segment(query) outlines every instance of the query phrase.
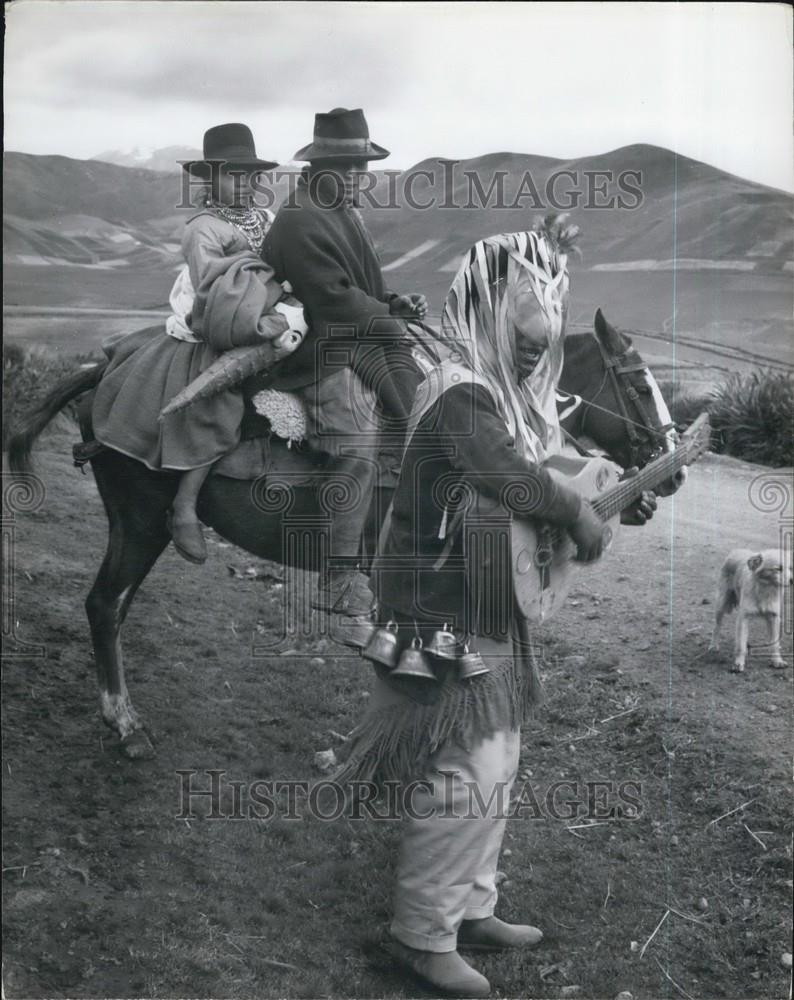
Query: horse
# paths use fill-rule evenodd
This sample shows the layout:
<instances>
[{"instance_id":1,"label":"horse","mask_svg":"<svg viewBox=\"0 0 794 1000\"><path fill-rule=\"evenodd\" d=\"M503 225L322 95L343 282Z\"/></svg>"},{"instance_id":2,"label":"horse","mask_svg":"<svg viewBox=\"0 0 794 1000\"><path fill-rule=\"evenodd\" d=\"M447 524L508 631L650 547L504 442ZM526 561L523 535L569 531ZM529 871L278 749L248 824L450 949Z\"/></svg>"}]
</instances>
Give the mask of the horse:
<instances>
[{"instance_id":1,"label":"horse","mask_svg":"<svg viewBox=\"0 0 794 1000\"><path fill-rule=\"evenodd\" d=\"M108 448L96 449L89 461L109 522L107 550L85 604L95 658L102 721L119 736L123 751L131 758L151 756L154 751L144 722L134 707L125 682L120 631L137 590L171 540L165 518L177 489L179 473L151 470L138 461ZM231 543L259 557L304 570L318 570L324 551L324 523L331 508L346 501L346 488L324 474L320 456L296 449L271 434L268 473L253 482L210 475L199 497L198 514L202 522ZM654 378L627 335L613 328L598 310L593 333L568 335L560 386L572 395L558 395L561 425L573 440L584 434L623 467L641 466L663 450L674 448L674 428ZM77 399L82 442L92 443L91 408L92 392L101 380L105 362L65 378L42 400L9 442L9 463L13 473L29 471L32 444L53 417L70 402ZM380 484L372 495L364 548L372 553L394 486ZM657 492L665 496L675 491L682 480L672 480Z\"/></svg>"}]
</instances>

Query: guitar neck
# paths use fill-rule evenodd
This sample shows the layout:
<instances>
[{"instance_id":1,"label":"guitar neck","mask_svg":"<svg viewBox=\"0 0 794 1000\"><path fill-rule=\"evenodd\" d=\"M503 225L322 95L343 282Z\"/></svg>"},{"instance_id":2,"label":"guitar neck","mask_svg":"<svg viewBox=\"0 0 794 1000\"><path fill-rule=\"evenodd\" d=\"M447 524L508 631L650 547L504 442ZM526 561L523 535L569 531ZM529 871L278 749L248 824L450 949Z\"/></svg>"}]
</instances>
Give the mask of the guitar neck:
<instances>
[{"instance_id":1,"label":"guitar neck","mask_svg":"<svg viewBox=\"0 0 794 1000\"><path fill-rule=\"evenodd\" d=\"M675 475L689 460L689 448L680 446L675 451L666 453L647 465L636 475L617 484L593 502L593 508L604 521L619 513L639 498L644 491L649 490Z\"/></svg>"}]
</instances>

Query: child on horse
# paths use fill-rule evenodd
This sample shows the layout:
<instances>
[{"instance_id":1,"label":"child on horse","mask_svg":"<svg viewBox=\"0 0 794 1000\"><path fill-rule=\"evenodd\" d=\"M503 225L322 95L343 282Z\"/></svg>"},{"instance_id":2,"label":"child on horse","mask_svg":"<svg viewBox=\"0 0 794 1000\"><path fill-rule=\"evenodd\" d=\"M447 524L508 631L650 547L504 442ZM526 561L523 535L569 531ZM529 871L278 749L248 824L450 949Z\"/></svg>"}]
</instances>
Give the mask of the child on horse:
<instances>
[{"instance_id":1,"label":"child on horse","mask_svg":"<svg viewBox=\"0 0 794 1000\"><path fill-rule=\"evenodd\" d=\"M174 314L167 321L165 335L149 339L142 347L134 335L106 348L111 360L95 394L92 417L96 440L155 469L183 472L169 516L169 527L177 552L193 563L203 563L208 553L196 511L197 496L214 463L238 444L244 405L240 388L227 389L159 420L161 409L226 350L271 341L282 343L289 330L304 336L307 329L301 309L281 301L285 290L259 254L273 214L251 206L254 176L278 164L257 158L251 131L243 124L225 124L209 129L204 135L204 159L183 164L184 169L207 183L205 204L186 224L181 247L187 264L177 279L170 298Z\"/></svg>"}]
</instances>

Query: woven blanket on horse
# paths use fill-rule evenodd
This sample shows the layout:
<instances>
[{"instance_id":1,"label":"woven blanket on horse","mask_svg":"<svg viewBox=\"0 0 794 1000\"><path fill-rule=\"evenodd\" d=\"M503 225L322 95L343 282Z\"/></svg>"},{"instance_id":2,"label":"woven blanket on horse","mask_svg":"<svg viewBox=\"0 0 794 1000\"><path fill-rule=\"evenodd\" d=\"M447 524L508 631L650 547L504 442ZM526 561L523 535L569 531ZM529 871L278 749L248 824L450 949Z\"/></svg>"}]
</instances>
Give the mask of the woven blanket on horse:
<instances>
[{"instance_id":1,"label":"woven blanket on horse","mask_svg":"<svg viewBox=\"0 0 794 1000\"><path fill-rule=\"evenodd\" d=\"M235 478L252 479L282 466L293 467L296 459L303 463L314 460L321 466L327 457L316 451L311 430L312 420L304 394L274 389L269 384L269 362L266 370L260 370L257 349L248 348L224 355L171 402L163 411L163 415L174 409L191 405L189 400L238 382L242 387L245 409L241 430L241 443L235 450L219 460L213 468L213 473ZM413 322L406 325L406 339L411 345L411 353L418 368L425 373L438 361L438 333L423 324ZM399 460L394 449L385 440L378 458L381 469L379 480L381 486L395 486ZM284 454L283 444L294 453L290 456ZM279 448L272 448L273 438L278 439ZM351 396L347 405L357 405Z\"/></svg>"},{"instance_id":2,"label":"woven blanket on horse","mask_svg":"<svg viewBox=\"0 0 794 1000\"><path fill-rule=\"evenodd\" d=\"M297 475L321 473L328 459L326 455L309 447L307 441L307 412L303 401L299 395L270 388L268 372L261 372L249 376L238 385L243 397L244 407L239 445L214 463L212 474L240 480L254 480L270 472L288 472L292 480ZM162 327L154 326L134 333L109 338L102 344L109 357L121 351L125 356L146 345L154 338L163 336ZM384 453L381 460L384 483L392 476L393 455Z\"/></svg>"}]
</instances>

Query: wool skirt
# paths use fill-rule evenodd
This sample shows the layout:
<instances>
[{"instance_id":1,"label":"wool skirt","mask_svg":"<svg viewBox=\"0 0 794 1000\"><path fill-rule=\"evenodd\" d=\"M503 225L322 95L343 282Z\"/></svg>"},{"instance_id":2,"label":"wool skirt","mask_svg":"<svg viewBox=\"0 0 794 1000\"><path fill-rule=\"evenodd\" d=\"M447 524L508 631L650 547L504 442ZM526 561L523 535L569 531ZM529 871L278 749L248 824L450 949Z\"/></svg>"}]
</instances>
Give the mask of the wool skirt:
<instances>
[{"instance_id":1,"label":"wool skirt","mask_svg":"<svg viewBox=\"0 0 794 1000\"><path fill-rule=\"evenodd\" d=\"M189 343L169 336L163 327L153 327L107 342L102 346L110 361L94 396L92 416L95 439L107 446L142 462L152 470L187 470L210 465L239 444L244 405L240 388L225 390L212 397L200 400L160 421L159 414L165 405L217 359L219 353L205 343Z\"/></svg>"}]
</instances>

